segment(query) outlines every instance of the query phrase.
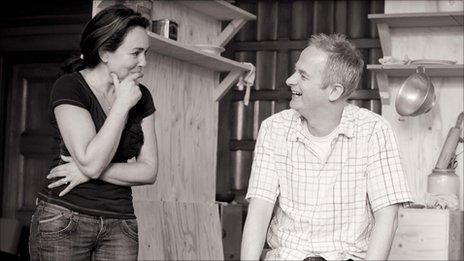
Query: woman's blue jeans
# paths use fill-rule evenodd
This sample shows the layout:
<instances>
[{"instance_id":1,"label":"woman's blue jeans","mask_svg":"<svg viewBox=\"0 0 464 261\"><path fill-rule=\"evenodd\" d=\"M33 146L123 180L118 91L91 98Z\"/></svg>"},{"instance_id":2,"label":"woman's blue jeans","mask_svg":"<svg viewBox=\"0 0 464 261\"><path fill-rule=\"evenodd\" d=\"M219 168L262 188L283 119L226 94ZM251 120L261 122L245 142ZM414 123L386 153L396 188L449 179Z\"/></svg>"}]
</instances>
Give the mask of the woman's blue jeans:
<instances>
[{"instance_id":1,"label":"woman's blue jeans","mask_svg":"<svg viewBox=\"0 0 464 261\"><path fill-rule=\"evenodd\" d=\"M138 253L138 228L136 219L118 219L93 216L74 212L66 208L39 200L31 221L29 244L29 249L31 260L136 260Z\"/></svg>"}]
</instances>

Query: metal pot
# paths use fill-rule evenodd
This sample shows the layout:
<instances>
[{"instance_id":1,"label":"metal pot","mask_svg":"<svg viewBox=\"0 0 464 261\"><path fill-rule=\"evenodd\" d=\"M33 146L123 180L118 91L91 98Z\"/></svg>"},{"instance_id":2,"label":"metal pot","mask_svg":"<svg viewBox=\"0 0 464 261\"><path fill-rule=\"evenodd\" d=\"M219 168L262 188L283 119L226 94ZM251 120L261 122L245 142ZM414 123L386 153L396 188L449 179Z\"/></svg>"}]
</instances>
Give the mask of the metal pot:
<instances>
[{"instance_id":1,"label":"metal pot","mask_svg":"<svg viewBox=\"0 0 464 261\"><path fill-rule=\"evenodd\" d=\"M416 116L428 112L435 104L436 97L435 94L434 87L429 77L425 73L424 68L418 65L416 72L407 78L401 87L397 95L395 103L396 110L400 115L405 116Z\"/></svg>"}]
</instances>

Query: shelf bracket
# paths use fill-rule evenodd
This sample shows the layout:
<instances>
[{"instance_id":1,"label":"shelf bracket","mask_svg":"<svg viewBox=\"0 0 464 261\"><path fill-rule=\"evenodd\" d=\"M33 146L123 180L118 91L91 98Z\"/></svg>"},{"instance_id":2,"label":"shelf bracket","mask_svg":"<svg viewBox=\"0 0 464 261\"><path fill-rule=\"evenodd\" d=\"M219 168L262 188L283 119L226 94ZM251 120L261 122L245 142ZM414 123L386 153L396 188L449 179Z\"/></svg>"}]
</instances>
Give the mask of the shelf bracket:
<instances>
[{"instance_id":1,"label":"shelf bracket","mask_svg":"<svg viewBox=\"0 0 464 261\"><path fill-rule=\"evenodd\" d=\"M242 19L235 19L230 22L229 23L225 29L219 34L215 42L215 45L218 46L224 47L233 37L243 26L247 21L248 20Z\"/></svg>"},{"instance_id":2,"label":"shelf bracket","mask_svg":"<svg viewBox=\"0 0 464 261\"><path fill-rule=\"evenodd\" d=\"M219 85L214 88L213 94L216 101L218 101L222 98L238 79L243 72L238 70L237 71L233 71L229 72L227 76L223 79Z\"/></svg>"},{"instance_id":3,"label":"shelf bracket","mask_svg":"<svg viewBox=\"0 0 464 261\"><path fill-rule=\"evenodd\" d=\"M392 54L391 41L390 28L388 24L384 23L380 23L376 25L378 29L381 46L383 52L383 56L391 56Z\"/></svg>"},{"instance_id":4,"label":"shelf bracket","mask_svg":"<svg viewBox=\"0 0 464 261\"><path fill-rule=\"evenodd\" d=\"M391 96L389 86L389 82L387 74L383 72L375 72L377 82L379 90L380 99L381 99L382 106L386 105L390 105L391 100Z\"/></svg>"}]
</instances>

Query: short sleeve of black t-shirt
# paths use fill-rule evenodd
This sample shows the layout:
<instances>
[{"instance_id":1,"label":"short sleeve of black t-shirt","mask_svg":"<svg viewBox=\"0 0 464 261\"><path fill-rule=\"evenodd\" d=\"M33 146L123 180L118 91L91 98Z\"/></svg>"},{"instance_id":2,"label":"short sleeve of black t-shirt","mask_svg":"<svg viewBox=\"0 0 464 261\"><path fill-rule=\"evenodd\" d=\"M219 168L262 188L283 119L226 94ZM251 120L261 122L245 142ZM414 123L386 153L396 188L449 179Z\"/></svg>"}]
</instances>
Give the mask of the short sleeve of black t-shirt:
<instances>
[{"instance_id":1,"label":"short sleeve of black t-shirt","mask_svg":"<svg viewBox=\"0 0 464 261\"><path fill-rule=\"evenodd\" d=\"M88 92L83 84L76 76L77 75L68 74L59 78L55 83L52 89L50 97L50 107L52 111L56 106L64 104L68 104L77 106L88 110L90 106L90 99Z\"/></svg>"}]
</instances>

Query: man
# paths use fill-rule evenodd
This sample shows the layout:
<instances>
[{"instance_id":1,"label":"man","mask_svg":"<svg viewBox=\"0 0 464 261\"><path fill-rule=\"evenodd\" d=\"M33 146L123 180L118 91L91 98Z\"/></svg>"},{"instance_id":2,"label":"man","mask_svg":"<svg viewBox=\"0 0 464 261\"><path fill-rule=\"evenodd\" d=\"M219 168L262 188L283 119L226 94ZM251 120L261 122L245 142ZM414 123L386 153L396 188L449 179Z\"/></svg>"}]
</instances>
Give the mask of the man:
<instances>
[{"instance_id":1,"label":"man","mask_svg":"<svg viewBox=\"0 0 464 261\"><path fill-rule=\"evenodd\" d=\"M265 259L310 260L347 260L351 259L386 260L397 224L398 204L411 201L411 197L402 171L398 149L394 134L388 122L380 116L367 110L348 104L347 99L359 82L364 65L360 54L342 35L320 35L312 36L308 47L302 52L296 65L294 74L286 81L292 92L291 109L272 115L262 123L257 140L247 196L250 202L242 240L241 260L258 260L262 251L269 223L275 205L275 212L267 234L267 241L271 248Z\"/></svg>"}]
</instances>

